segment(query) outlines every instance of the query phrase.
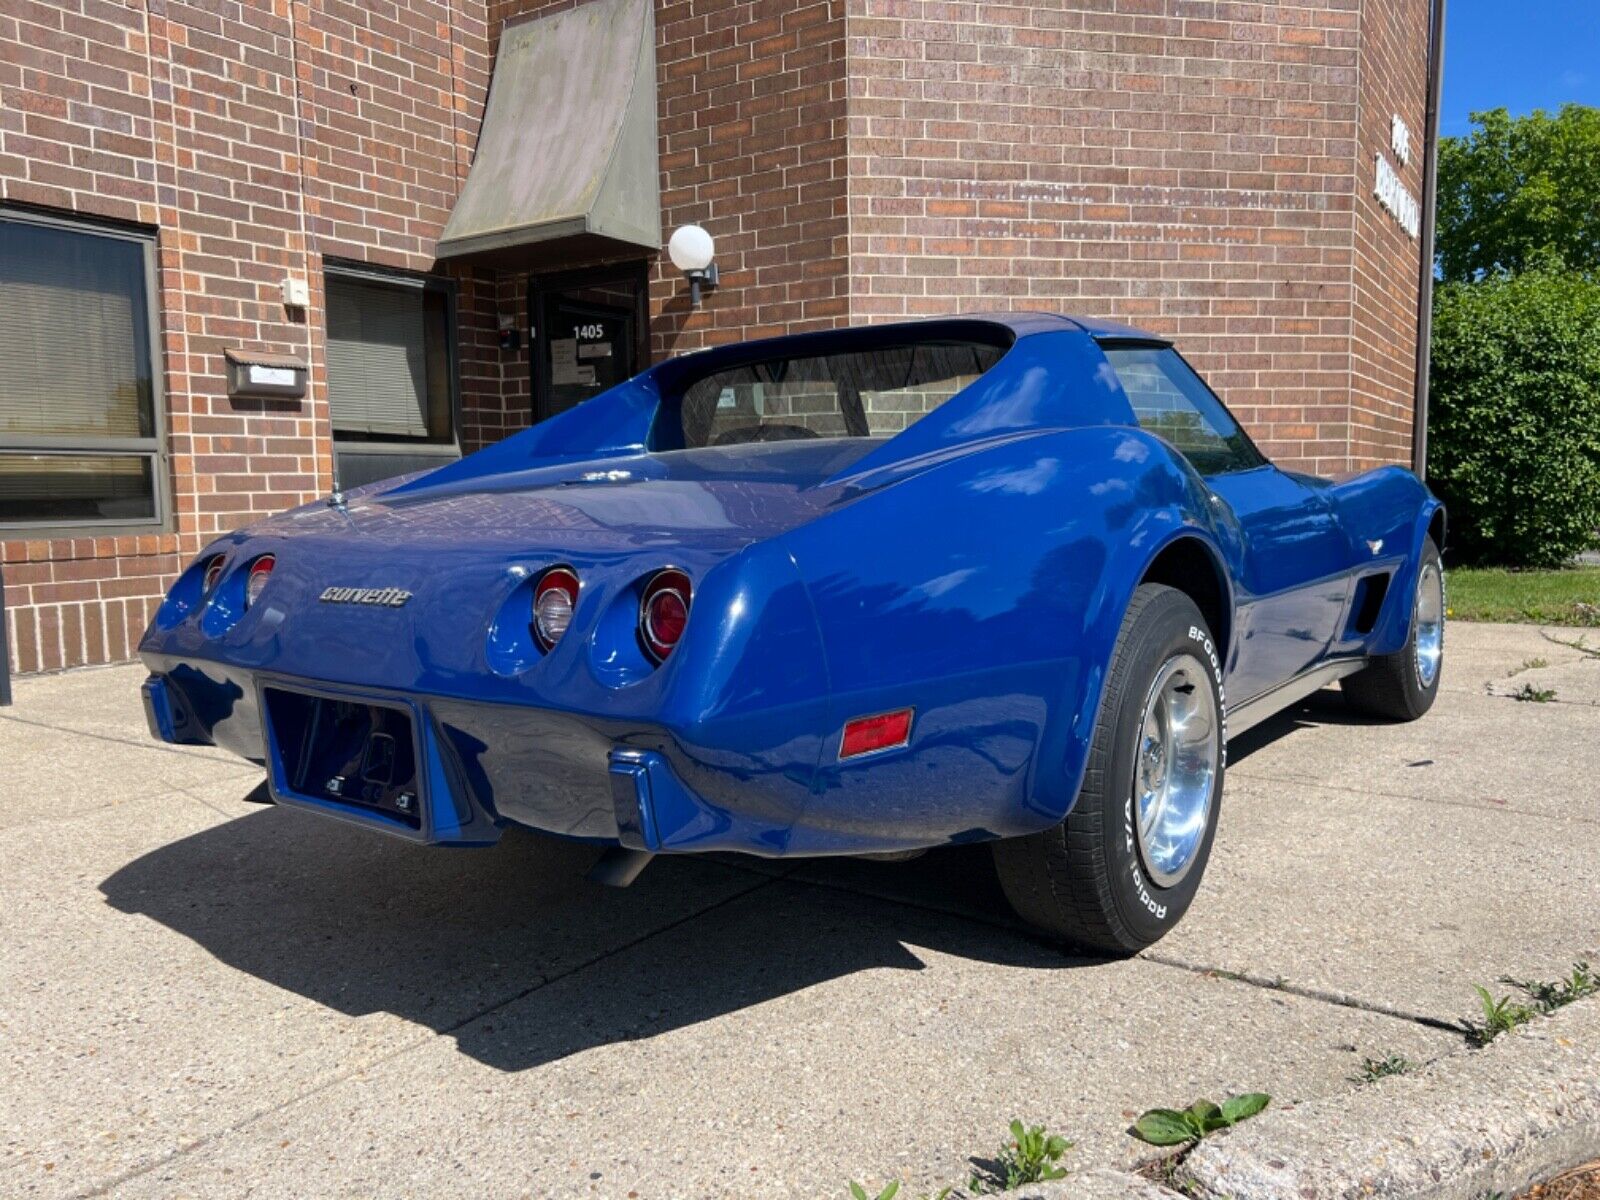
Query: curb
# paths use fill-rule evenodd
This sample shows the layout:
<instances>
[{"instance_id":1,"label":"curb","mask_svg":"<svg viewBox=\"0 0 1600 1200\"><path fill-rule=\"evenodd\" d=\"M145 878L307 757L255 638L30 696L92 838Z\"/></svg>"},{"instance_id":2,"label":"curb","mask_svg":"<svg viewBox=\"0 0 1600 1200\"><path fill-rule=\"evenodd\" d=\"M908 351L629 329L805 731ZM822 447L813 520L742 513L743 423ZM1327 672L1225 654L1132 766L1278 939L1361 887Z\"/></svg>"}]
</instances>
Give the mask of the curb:
<instances>
[{"instance_id":1,"label":"curb","mask_svg":"<svg viewBox=\"0 0 1600 1200\"><path fill-rule=\"evenodd\" d=\"M1109 1168L1093 1168L1052 1183L1030 1185L999 1194L1004 1200L1187 1200L1178 1193L1130 1172ZM952 1192L950 1200L967 1197L967 1192Z\"/></svg>"},{"instance_id":2,"label":"curb","mask_svg":"<svg viewBox=\"0 0 1600 1200\"><path fill-rule=\"evenodd\" d=\"M1395 1076L1339 1094L1268 1112L1193 1149L1175 1174L1183 1194L1126 1171L1103 1168L1003 1193L1012 1200L1478 1200L1499 1192L1508 1197L1565 1169L1600 1156L1600 1000L1584 1000L1504 1035L1484 1049L1451 1054L1409 1075Z\"/></svg>"},{"instance_id":3,"label":"curb","mask_svg":"<svg viewBox=\"0 0 1600 1200\"><path fill-rule=\"evenodd\" d=\"M1379 1196L1426 1200L1476 1200L1495 1191L1511 1196L1533 1183L1600 1154L1600 1001L1579 1002L1503 1036L1482 1050L1450 1055L1411 1075L1392 1077L1339 1096L1322 1098L1264 1115L1194 1150L1180 1169L1178 1178L1198 1195L1239 1200L1341 1200Z\"/></svg>"}]
</instances>

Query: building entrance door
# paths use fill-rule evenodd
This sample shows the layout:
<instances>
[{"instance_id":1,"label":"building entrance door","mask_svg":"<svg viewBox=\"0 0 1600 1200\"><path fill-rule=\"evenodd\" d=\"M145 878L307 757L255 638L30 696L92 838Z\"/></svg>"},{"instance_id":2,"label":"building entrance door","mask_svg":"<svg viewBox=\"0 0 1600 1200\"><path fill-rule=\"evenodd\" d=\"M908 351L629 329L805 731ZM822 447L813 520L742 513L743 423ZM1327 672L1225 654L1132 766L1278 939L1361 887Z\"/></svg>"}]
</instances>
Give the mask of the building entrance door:
<instances>
[{"instance_id":1,"label":"building entrance door","mask_svg":"<svg viewBox=\"0 0 1600 1200\"><path fill-rule=\"evenodd\" d=\"M533 316L532 361L533 420L538 421L554 416L636 374L648 362L646 270L643 263L616 267L533 277L530 284L530 312Z\"/></svg>"}]
</instances>

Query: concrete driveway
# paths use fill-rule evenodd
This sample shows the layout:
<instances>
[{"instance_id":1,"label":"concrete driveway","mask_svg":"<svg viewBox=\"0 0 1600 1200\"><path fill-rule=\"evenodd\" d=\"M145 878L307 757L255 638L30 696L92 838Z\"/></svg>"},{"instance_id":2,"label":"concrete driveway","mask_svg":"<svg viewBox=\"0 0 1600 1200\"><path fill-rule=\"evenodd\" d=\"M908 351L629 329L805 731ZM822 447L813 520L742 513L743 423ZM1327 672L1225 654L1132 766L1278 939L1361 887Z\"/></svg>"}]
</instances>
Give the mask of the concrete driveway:
<instances>
[{"instance_id":1,"label":"concrete driveway","mask_svg":"<svg viewBox=\"0 0 1600 1200\"><path fill-rule=\"evenodd\" d=\"M1176 934L1137 960L1099 963L1063 956L1015 926L981 850L938 852L910 864L658 860L629 891L599 890L581 879L593 851L525 836L488 851L427 851L307 816L244 803L260 774L217 753L157 747L144 734L134 666L20 680L0 733L0 1195L634 1197L844 1196L846 1180L902 1177L917 1188L962 1181L1015 1115L1071 1136L1074 1168L1144 1157L1123 1129L1140 1109L1250 1089L1284 1104L1349 1088L1364 1056L1462 1054L1452 1023L1473 1012L1472 982L1558 974L1600 942L1600 662L1528 628L1454 625L1440 703L1415 726L1357 723L1329 692L1233 743L1221 832L1200 899ZM1557 694L1543 704L1509 697L1524 682Z\"/></svg>"}]
</instances>

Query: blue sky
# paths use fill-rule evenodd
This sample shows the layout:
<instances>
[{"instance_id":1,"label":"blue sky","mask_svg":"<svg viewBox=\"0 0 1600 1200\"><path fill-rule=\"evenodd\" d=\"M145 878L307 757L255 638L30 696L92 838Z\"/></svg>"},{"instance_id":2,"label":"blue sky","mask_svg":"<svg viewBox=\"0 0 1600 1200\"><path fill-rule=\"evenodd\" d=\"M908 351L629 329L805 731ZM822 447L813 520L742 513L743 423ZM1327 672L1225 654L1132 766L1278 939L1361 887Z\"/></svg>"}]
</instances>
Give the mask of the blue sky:
<instances>
[{"instance_id":1,"label":"blue sky","mask_svg":"<svg viewBox=\"0 0 1600 1200\"><path fill-rule=\"evenodd\" d=\"M1600 106L1600 0L1448 0L1441 124L1441 135L1452 136L1470 132L1469 112L1504 106L1516 115L1538 108L1554 109L1567 100Z\"/></svg>"}]
</instances>

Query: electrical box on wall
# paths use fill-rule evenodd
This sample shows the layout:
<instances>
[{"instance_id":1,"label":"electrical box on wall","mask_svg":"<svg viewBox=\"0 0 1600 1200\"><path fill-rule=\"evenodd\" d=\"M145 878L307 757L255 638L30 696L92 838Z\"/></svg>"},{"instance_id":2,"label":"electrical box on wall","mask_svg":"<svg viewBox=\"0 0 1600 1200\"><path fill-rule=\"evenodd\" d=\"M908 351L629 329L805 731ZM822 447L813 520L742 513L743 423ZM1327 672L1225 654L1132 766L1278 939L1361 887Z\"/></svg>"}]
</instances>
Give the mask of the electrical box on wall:
<instances>
[{"instance_id":1,"label":"electrical box on wall","mask_svg":"<svg viewBox=\"0 0 1600 1200\"><path fill-rule=\"evenodd\" d=\"M517 326L515 317L508 315L501 315L498 319L498 346L503 351L516 351L521 349L521 332Z\"/></svg>"},{"instance_id":2,"label":"electrical box on wall","mask_svg":"<svg viewBox=\"0 0 1600 1200\"><path fill-rule=\"evenodd\" d=\"M227 366L227 392L230 397L293 399L303 399L307 390L307 364L294 356L255 352L230 348L225 351Z\"/></svg>"}]
</instances>

